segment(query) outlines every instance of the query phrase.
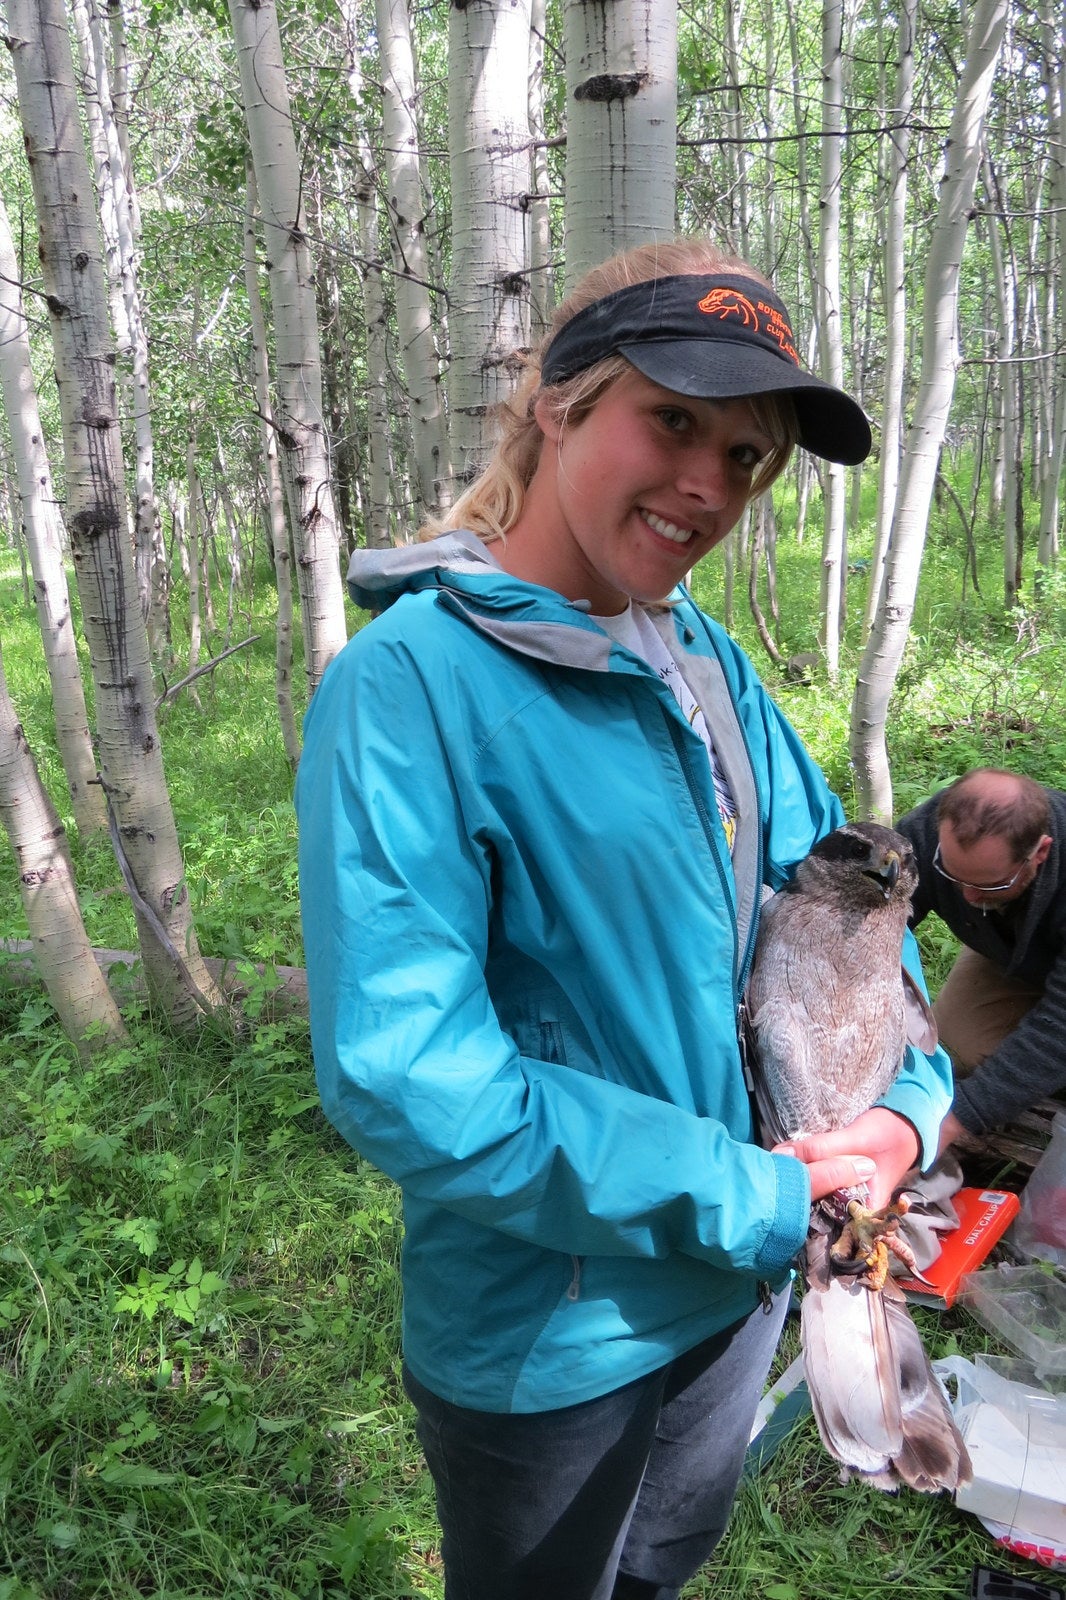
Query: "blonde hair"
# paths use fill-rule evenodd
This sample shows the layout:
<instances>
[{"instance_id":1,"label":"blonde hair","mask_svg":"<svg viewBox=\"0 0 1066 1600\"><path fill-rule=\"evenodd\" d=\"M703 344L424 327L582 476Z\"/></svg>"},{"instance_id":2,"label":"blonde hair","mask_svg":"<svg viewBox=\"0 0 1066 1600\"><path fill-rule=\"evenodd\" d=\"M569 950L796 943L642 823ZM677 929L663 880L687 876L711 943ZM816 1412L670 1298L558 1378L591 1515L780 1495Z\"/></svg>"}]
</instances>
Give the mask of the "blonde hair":
<instances>
[{"instance_id":1,"label":"blonde hair","mask_svg":"<svg viewBox=\"0 0 1066 1600\"><path fill-rule=\"evenodd\" d=\"M498 439L487 467L440 519L431 519L419 532L419 539L430 539L450 530L466 528L487 542L504 537L521 513L527 488L536 470L544 439L534 409L543 397L557 423L578 425L609 387L634 368L622 355L611 355L563 382L541 387L541 361L556 335L579 311L622 288L671 276L741 272L773 289L767 278L740 258L707 240L676 240L668 243L642 245L614 256L591 269L555 311L549 331L536 350L524 357L524 369L512 396L497 410ZM753 472L750 499L764 493L783 470L798 439L798 425L792 404L785 396L769 393L748 398L757 424L772 438L772 447Z\"/></svg>"}]
</instances>

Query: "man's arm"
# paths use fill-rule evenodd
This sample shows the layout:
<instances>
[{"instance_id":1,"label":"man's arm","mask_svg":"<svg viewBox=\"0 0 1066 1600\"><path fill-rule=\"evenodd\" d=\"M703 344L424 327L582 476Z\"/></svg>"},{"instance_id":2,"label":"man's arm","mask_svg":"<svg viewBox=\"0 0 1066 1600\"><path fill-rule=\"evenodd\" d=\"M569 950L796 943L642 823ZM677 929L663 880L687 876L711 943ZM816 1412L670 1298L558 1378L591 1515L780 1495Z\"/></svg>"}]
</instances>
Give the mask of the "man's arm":
<instances>
[{"instance_id":1,"label":"man's arm","mask_svg":"<svg viewBox=\"0 0 1066 1600\"><path fill-rule=\"evenodd\" d=\"M963 1131L979 1134L1004 1125L1037 1101L1066 1088L1066 955L1061 955L1047 976L1044 996L1005 1039L967 1078L957 1081L953 1109L954 1119Z\"/></svg>"}]
</instances>

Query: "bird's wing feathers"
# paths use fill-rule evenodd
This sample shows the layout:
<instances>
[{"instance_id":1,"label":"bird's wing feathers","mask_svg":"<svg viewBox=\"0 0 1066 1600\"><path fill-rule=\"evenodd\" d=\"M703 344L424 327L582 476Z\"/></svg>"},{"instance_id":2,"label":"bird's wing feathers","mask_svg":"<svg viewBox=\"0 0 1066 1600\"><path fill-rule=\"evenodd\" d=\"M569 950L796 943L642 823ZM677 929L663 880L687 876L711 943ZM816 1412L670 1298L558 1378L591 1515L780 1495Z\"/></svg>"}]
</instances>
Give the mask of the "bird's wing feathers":
<instances>
[{"instance_id":1,"label":"bird's wing feathers","mask_svg":"<svg viewBox=\"0 0 1066 1600\"><path fill-rule=\"evenodd\" d=\"M903 981L904 1001L908 1042L927 1054L932 1054L938 1046L938 1029L931 1007L914 979L905 968L901 968Z\"/></svg>"}]
</instances>

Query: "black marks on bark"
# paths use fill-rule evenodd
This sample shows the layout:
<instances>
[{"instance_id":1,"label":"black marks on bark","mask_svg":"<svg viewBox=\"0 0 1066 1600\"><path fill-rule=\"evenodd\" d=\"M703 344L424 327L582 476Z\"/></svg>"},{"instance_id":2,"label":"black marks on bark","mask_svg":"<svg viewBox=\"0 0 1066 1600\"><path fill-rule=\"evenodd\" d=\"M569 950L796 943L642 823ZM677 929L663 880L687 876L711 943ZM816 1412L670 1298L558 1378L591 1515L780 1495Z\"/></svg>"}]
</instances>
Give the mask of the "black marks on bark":
<instances>
[{"instance_id":1,"label":"black marks on bark","mask_svg":"<svg viewBox=\"0 0 1066 1600\"><path fill-rule=\"evenodd\" d=\"M80 512L75 513L68 518L67 525L72 542L94 541L102 537L116 537L122 524L116 506L108 504L98 504Z\"/></svg>"},{"instance_id":2,"label":"black marks on bark","mask_svg":"<svg viewBox=\"0 0 1066 1600\"><path fill-rule=\"evenodd\" d=\"M23 886L29 889L39 888L64 875L62 869L54 868L47 868L36 870L31 870L21 874L20 879Z\"/></svg>"},{"instance_id":3,"label":"black marks on bark","mask_svg":"<svg viewBox=\"0 0 1066 1600\"><path fill-rule=\"evenodd\" d=\"M574 98L579 101L608 102L634 98L649 81L649 74L644 72L624 74L604 74L593 76L577 86L574 92Z\"/></svg>"}]
</instances>

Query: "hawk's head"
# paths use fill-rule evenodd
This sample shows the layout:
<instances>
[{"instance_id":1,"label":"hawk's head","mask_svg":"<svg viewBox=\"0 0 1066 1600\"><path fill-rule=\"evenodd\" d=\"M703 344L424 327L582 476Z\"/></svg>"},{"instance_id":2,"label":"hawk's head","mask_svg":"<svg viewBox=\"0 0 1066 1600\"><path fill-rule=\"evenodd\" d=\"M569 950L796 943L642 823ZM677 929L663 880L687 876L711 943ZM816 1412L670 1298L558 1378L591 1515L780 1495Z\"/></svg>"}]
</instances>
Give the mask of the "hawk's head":
<instances>
[{"instance_id":1,"label":"hawk's head","mask_svg":"<svg viewBox=\"0 0 1066 1600\"><path fill-rule=\"evenodd\" d=\"M844 897L853 905L874 905L909 900L917 884L918 876L914 852L908 841L894 830L874 823L848 823L819 840L797 870L793 885L799 892Z\"/></svg>"}]
</instances>

